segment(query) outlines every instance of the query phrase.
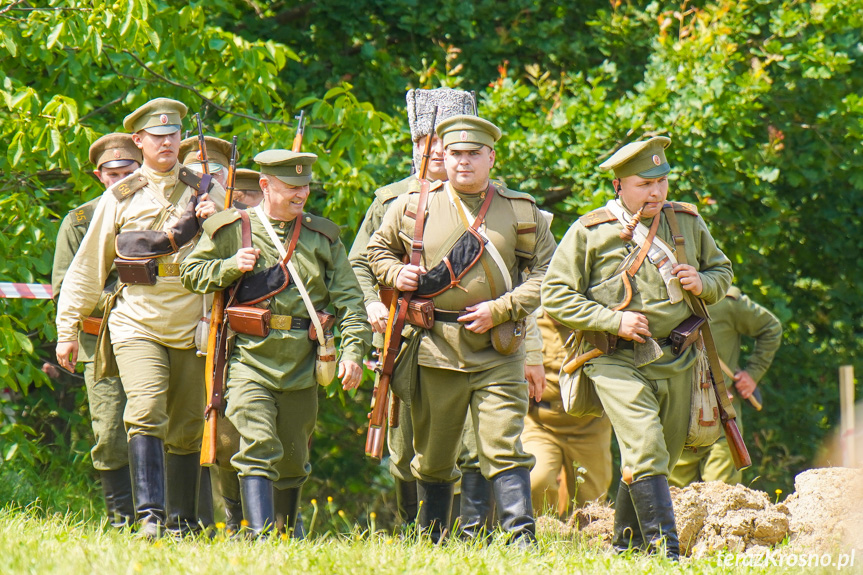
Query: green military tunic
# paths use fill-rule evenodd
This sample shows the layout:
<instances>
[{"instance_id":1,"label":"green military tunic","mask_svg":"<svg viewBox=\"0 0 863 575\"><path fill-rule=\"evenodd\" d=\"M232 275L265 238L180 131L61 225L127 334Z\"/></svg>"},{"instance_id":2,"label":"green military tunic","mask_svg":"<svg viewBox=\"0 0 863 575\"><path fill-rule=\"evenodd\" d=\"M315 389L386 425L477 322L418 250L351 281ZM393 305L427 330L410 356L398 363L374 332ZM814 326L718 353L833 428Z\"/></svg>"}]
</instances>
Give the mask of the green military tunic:
<instances>
[{"instance_id":1,"label":"green military tunic","mask_svg":"<svg viewBox=\"0 0 863 575\"><path fill-rule=\"evenodd\" d=\"M87 391L89 408L95 443L90 452L94 468L100 471L120 469L128 464L128 452L123 417L126 400L121 381L118 377L104 378L98 382L94 380L93 358L95 353L97 336L78 331L79 350L78 360L84 364L84 380ZM52 274L52 283L54 298L58 298L65 275L87 231L94 211L100 199L98 197L70 211L61 222L57 237ZM116 272L112 272L108 277L106 285L110 287L116 282ZM101 309L96 309L93 314L101 315Z\"/></svg>"},{"instance_id":2,"label":"green military tunic","mask_svg":"<svg viewBox=\"0 0 863 575\"><path fill-rule=\"evenodd\" d=\"M720 358L735 374L740 368L741 340L743 336L754 338L754 349L748 357L744 369L756 383L760 382L772 363L773 358L781 343L782 327L778 319L769 311L746 296L736 287L731 287L723 300L709 307L711 328ZM726 439L722 437L712 446L695 450L684 450L669 479L670 484L682 487L697 481L721 481L731 484L741 483L742 473L736 469ZM727 389L735 396L733 402L737 415L736 421L742 432L742 401L731 378L725 375Z\"/></svg>"},{"instance_id":3,"label":"green military tunic","mask_svg":"<svg viewBox=\"0 0 863 575\"><path fill-rule=\"evenodd\" d=\"M455 467L466 415L470 412L476 424L481 470L487 478L513 468L531 466L532 458L523 452L519 439L527 409L527 386L523 374L524 346L508 357L492 349L490 333L475 334L458 323L436 321L432 329L422 333L418 351L419 381L411 406L416 456L411 465L414 476L424 481L451 482L459 477ZM504 276L487 252L482 257L491 272L490 279L482 266L479 262L463 276L459 288L450 289L434 298L435 309L460 311L471 305L489 301L494 324L525 318L539 303L539 287L555 245L546 221L539 213L531 197L495 184L497 196L492 200L484 224L485 231L500 253L514 285L524 269L530 270L526 280L509 292L505 292ZM368 247L369 264L381 283L392 287L402 266L402 257L409 253L415 220L407 214L409 205L415 206L418 194L410 193L396 198ZM428 270L440 262L464 231L464 227L446 189L449 184L438 184L428 197L422 264ZM485 194L457 194L467 207L470 220L478 213ZM527 253L515 251L525 243L518 236L530 226L535 238Z\"/></svg>"},{"instance_id":4,"label":"green military tunic","mask_svg":"<svg viewBox=\"0 0 863 575\"><path fill-rule=\"evenodd\" d=\"M266 338L237 333L230 361L227 388L227 415L240 434L240 450L231 460L241 476L265 476L275 481L277 488L284 489L302 484L310 472L308 445L317 413L317 393L314 372L316 342L310 341L308 330L272 329ZM362 301L362 293L351 270L337 226L328 220L305 213L298 221L285 222L269 219L281 241L287 243L296 225L303 225L292 259L317 310L333 308L341 335L341 360L360 363L370 344L371 334ZM204 226L204 234L194 250L181 265L181 280L187 288L198 293L208 293L229 287L243 275L236 265L236 253L242 246L240 216L234 209L209 219ZM252 274L275 265L281 257L255 211L250 211L253 246L261 250ZM272 314L300 318L310 317L293 281L286 289L265 301Z\"/></svg>"},{"instance_id":5,"label":"green military tunic","mask_svg":"<svg viewBox=\"0 0 863 575\"><path fill-rule=\"evenodd\" d=\"M685 302L670 303L665 284L657 268L646 259L632 281L634 295L625 310L612 310L624 300L624 284L617 270L634 246L620 239L621 224L603 208L581 218L570 227L553 259L543 284L543 306L551 317L570 329L589 330L618 334L623 311L635 311L646 315L653 338L664 338L692 313ZM676 358L666 346L660 359L642 368L636 367L632 349L619 349L612 356L604 355L590 361L584 367L583 374L591 379L614 428L621 450L622 468L631 470L634 480L653 475L669 475L683 448L688 426L693 366L696 359L696 348L692 346ZM731 283L732 271L729 260L717 247L704 222L691 205L675 203L674 207L685 242L687 261L698 270L703 286L700 297L711 305L722 299ZM674 246L666 215L661 212L657 237ZM590 346L584 343L581 352L589 350ZM641 221L650 227L652 219Z\"/></svg>"},{"instance_id":6,"label":"green military tunic","mask_svg":"<svg viewBox=\"0 0 863 575\"><path fill-rule=\"evenodd\" d=\"M564 412L560 395L559 374L566 352L564 344L571 330L552 321L547 314L543 314L537 322L542 335L542 354L546 377L546 386L540 402L532 406L526 419L522 440L525 450L536 458L536 464L531 472L531 491L535 513L543 513L548 507L558 507L558 477L562 469L569 501L562 507L565 512L573 498L579 506L591 501L604 499L610 486L612 477L611 442L611 424L607 416L598 417L574 417ZM583 474L577 468L585 469Z\"/></svg>"}]
</instances>

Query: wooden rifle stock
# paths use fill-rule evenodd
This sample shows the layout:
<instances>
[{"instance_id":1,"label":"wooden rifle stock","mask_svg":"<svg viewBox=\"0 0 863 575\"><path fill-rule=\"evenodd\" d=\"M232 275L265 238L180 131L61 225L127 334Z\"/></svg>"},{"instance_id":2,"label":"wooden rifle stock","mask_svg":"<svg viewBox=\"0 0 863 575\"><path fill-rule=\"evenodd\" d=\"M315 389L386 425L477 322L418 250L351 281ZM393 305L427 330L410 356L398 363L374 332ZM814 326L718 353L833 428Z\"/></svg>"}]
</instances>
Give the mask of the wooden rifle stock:
<instances>
[{"instance_id":1,"label":"wooden rifle stock","mask_svg":"<svg viewBox=\"0 0 863 575\"><path fill-rule=\"evenodd\" d=\"M408 307L413 292L399 292L396 288L390 305L383 352L381 373L374 391L365 448L365 454L375 459L381 459L383 454L384 430L389 403L390 382L395 365L395 360L401 344L401 333L404 326ZM419 173L421 187L414 230L414 244L421 240L424 226L425 203L429 190L429 183L426 179L438 109L436 105L433 111L430 133L426 143ZM393 396L392 411L390 415L391 423L397 424L400 409L398 397ZM412 250L409 262L413 265L419 265L422 250Z\"/></svg>"},{"instance_id":2,"label":"wooden rifle stock","mask_svg":"<svg viewBox=\"0 0 863 575\"><path fill-rule=\"evenodd\" d=\"M206 396L209 400L205 410L205 423L202 441L200 464L204 466L214 465L216 461L217 432L218 420L221 410L227 359L227 336L224 319L224 291L214 292L209 327L205 371ZM224 209L229 209L232 204L232 198L235 185L237 152L237 137L233 136L230 163L227 177ZM199 146L205 146L201 126L199 121ZM201 157L206 157L204 149Z\"/></svg>"}]
</instances>

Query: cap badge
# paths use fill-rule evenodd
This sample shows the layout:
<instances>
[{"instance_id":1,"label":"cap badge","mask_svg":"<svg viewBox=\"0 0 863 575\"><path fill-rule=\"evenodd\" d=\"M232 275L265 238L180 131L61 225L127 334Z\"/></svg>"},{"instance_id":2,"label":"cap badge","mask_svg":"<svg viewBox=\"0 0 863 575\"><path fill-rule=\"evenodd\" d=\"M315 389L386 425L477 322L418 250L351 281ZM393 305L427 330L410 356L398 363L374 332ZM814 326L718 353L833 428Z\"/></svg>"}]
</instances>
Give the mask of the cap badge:
<instances>
[{"instance_id":1,"label":"cap badge","mask_svg":"<svg viewBox=\"0 0 863 575\"><path fill-rule=\"evenodd\" d=\"M296 165L296 171L298 175L301 175L303 171L303 167L301 164L297 164L299 165Z\"/></svg>"},{"instance_id":2,"label":"cap badge","mask_svg":"<svg viewBox=\"0 0 863 575\"><path fill-rule=\"evenodd\" d=\"M120 151L118 150L114 150L113 153L113 157L117 159L119 159L121 156L122 155Z\"/></svg>"},{"instance_id":3,"label":"cap badge","mask_svg":"<svg viewBox=\"0 0 863 575\"><path fill-rule=\"evenodd\" d=\"M162 114L161 116L160 114L159 120L161 124L167 124L168 122L168 117L166 114Z\"/></svg>"},{"instance_id":4,"label":"cap badge","mask_svg":"<svg viewBox=\"0 0 863 575\"><path fill-rule=\"evenodd\" d=\"M653 163L657 166L661 165L661 158L657 155L653 155L652 158Z\"/></svg>"},{"instance_id":5,"label":"cap badge","mask_svg":"<svg viewBox=\"0 0 863 575\"><path fill-rule=\"evenodd\" d=\"M460 132L460 140L463 141L467 141L468 139L468 135L467 131L464 131L464 130Z\"/></svg>"}]
</instances>

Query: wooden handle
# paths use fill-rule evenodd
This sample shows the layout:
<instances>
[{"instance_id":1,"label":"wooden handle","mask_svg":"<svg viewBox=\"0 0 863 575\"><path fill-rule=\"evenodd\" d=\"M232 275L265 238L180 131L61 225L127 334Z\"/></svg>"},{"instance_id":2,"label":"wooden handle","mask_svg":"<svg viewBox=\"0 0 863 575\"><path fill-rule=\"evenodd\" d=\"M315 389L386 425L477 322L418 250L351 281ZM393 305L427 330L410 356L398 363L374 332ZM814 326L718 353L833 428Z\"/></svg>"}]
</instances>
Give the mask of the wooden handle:
<instances>
[{"instance_id":1,"label":"wooden handle","mask_svg":"<svg viewBox=\"0 0 863 575\"><path fill-rule=\"evenodd\" d=\"M751 466L751 458L746 447L741 434L734 419L728 419L723 422L726 438L732 457L735 466L737 470L742 470Z\"/></svg>"},{"instance_id":2,"label":"wooden handle","mask_svg":"<svg viewBox=\"0 0 863 575\"><path fill-rule=\"evenodd\" d=\"M211 411L206 419L204 429L201 450L200 465L207 467L216 464L216 453L217 423L218 415L215 411Z\"/></svg>"}]
</instances>

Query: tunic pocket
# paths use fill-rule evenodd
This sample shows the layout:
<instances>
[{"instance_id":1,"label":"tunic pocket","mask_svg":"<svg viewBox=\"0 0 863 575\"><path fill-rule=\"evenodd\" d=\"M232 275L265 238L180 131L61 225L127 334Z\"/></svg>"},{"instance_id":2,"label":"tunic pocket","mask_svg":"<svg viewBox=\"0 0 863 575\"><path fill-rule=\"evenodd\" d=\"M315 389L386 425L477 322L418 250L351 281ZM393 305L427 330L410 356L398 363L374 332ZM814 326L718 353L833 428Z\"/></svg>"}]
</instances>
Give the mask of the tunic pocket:
<instances>
[{"instance_id":1,"label":"tunic pocket","mask_svg":"<svg viewBox=\"0 0 863 575\"><path fill-rule=\"evenodd\" d=\"M586 294L588 298L609 308L613 308L620 304L624 299L626 293L624 283L621 272L588 289Z\"/></svg>"}]
</instances>

